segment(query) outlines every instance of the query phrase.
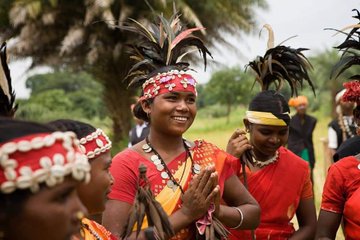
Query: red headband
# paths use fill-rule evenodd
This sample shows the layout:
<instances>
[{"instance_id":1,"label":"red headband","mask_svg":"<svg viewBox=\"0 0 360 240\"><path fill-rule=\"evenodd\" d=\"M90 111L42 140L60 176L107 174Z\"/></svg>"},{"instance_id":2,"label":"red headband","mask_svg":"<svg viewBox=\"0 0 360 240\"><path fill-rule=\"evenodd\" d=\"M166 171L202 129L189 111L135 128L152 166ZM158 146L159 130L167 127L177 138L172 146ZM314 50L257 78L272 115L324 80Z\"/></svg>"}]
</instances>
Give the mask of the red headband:
<instances>
[{"instance_id":1,"label":"red headband","mask_svg":"<svg viewBox=\"0 0 360 240\"><path fill-rule=\"evenodd\" d=\"M196 87L196 80L189 74L187 74L183 71L174 70L170 70L170 71L162 73L158 73L156 76L152 77L145 82L142 86L144 94L139 100L139 101L156 97L158 95L174 91L183 92L192 92L197 96Z\"/></svg>"},{"instance_id":2,"label":"red headband","mask_svg":"<svg viewBox=\"0 0 360 240\"><path fill-rule=\"evenodd\" d=\"M38 192L40 183L45 183L49 188L62 182L67 175L71 175L75 180L89 182L90 178L90 166L88 161L84 154L82 154L76 143L77 142L75 134L71 132L54 132L52 133L42 133L30 135L15 139L0 145L0 192L7 194L14 192L17 189L29 189L33 192Z\"/></svg>"},{"instance_id":3,"label":"red headband","mask_svg":"<svg viewBox=\"0 0 360 240\"><path fill-rule=\"evenodd\" d=\"M90 160L94 158L103 153L108 152L111 148L112 144L110 140L101 129L97 129L96 131L84 137L79 140L80 144L80 147L82 151L88 158Z\"/></svg>"}]
</instances>

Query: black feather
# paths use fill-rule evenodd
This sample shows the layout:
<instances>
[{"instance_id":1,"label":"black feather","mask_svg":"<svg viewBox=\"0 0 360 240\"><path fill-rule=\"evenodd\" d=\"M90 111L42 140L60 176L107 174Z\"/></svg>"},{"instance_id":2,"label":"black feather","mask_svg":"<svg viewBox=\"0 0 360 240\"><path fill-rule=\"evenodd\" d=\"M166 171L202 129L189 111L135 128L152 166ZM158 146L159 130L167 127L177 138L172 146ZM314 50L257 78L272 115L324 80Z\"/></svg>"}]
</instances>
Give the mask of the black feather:
<instances>
[{"instance_id":1,"label":"black feather","mask_svg":"<svg viewBox=\"0 0 360 240\"><path fill-rule=\"evenodd\" d=\"M0 75L2 71L4 74L5 80L4 78L5 83L4 84L0 84L0 116L11 117L13 117L18 106L15 102L15 93L12 87L12 83L10 74L10 70L7 64L7 53L6 51L7 47L6 42L5 42L1 44L0 48L1 70ZM2 89L4 88L2 87L6 88L8 89ZM6 84L7 86L4 85Z\"/></svg>"},{"instance_id":2,"label":"black feather","mask_svg":"<svg viewBox=\"0 0 360 240\"><path fill-rule=\"evenodd\" d=\"M360 53L359 55L360 47L360 13L357 9L353 9L356 13L356 15L352 17L358 20L358 22L347 35L347 36L344 42L337 46L335 48L342 52L340 60L336 63L331 72L330 78L335 79L337 78L350 67L356 65L360 65ZM344 33L342 30L336 30L336 31Z\"/></svg>"},{"instance_id":3,"label":"black feather","mask_svg":"<svg viewBox=\"0 0 360 240\"><path fill-rule=\"evenodd\" d=\"M148 28L138 22L132 20L132 24L127 24L119 28L123 30L137 34L139 38L135 42L129 45L131 56L135 61L133 66L128 73L127 78L130 81L129 86L140 86L156 72L160 69L166 68L167 69L188 70L189 64L183 62L179 63L179 58L192 47L198 49L203 59L206 70L207 59L207 55L212 57L209 51L205 46L201 39L192 35L192 32L200 30L200 28L196 28L185 30L180 24L179 16L175 13L169 20L161 15L158 15L158 24L149 24Z\"/></svg>"}]
</instances>

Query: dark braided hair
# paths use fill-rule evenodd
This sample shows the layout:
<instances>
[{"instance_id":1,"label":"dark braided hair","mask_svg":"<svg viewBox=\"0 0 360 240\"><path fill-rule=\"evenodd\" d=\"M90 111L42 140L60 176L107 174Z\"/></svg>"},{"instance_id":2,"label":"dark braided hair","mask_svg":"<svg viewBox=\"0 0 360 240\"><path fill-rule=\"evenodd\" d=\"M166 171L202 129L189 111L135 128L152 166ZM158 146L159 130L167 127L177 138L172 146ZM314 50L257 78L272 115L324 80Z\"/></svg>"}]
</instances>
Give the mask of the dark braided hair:
<instances>
[{"instance_id":1,"label":"dark braided hair","mask_svg":"<svg viewBox=\"0 0 360 240\"><path fill-rule=\"evenodd\" d=\"M269 112L276 116L276 117L285 121L288 126L290 122L290 115L289 117L290 110L289 106L287 102L282 94L274 90L267 90L259 93L254 97L250 103L249 107L249 111Z\"/></svg>"},{"instance_id":2,"label":"dark braided hair","mask_svg":"<svg viewBox=\"0 0 360 240\"><path fill-rule=\"evenodd\" d=\"M82 122L74 120L66 119L60 119L58 120L52 121L48 123L48 125L58 130L59 131L63 131L63 132L67 131L71 131L75 133L78 139L82 138L96 131L96 128L89 124Z\"/></svg>"}]
</instances>

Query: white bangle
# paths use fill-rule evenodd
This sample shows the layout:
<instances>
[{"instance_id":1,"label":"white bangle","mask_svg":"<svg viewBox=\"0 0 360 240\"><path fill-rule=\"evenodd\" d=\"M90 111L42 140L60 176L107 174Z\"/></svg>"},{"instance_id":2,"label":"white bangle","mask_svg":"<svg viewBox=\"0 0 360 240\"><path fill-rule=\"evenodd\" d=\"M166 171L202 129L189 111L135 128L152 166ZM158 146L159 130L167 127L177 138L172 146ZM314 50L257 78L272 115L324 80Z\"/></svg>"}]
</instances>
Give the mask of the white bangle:
<instances>
[{"instance_id":1,"label":"white bangle","mask_svg":"<svg viewBox=\"0 0 360 240\"><path fill-rule=\"evenodd\" d=\"M240 221L238 225L234 227L230 228L231 229L235 229L239 228L242 224L243 223L244 217L243 213L240 208L236 207L231 207L237 210L239 212L240 216Z\"/></svg>"}]
</instances>

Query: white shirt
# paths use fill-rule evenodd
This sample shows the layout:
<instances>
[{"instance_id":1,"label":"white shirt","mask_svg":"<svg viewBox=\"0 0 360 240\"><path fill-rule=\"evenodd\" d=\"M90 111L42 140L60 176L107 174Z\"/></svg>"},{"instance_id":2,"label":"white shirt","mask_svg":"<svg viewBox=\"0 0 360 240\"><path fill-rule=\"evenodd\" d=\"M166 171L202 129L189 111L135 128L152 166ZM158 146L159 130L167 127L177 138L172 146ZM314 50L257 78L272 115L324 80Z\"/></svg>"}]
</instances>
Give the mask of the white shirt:
<instances>
[{"instance_id":1,"label":"white shirt","mask_svg":"<svg viewBox=\"0 0 360 240\"><path fill-rule=\"evenodd\" d=\"M136 130L136 136L139 138L141 136L143 129L147 127L148 123L146 122L145 122L141 125L136 124L135 128ZM132 145L130 141L128 144L129 149L131 146L132 148ZM130 136L131 132L131 130L129 133Z\"/></svg>"}]
</instances>

